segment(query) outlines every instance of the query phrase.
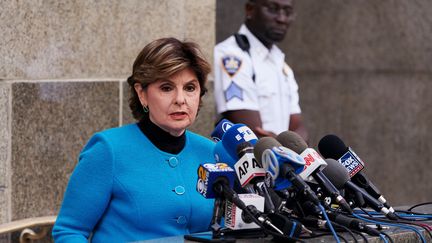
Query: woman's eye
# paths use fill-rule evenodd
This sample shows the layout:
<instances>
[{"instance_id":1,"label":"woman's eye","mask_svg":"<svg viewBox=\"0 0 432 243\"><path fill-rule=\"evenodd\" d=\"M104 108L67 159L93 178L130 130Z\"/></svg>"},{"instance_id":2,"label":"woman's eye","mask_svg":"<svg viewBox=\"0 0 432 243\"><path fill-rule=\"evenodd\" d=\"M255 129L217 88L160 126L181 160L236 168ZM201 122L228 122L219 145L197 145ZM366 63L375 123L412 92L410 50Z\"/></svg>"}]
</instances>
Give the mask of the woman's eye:
<instances>
[{"instance_id":1,"label":"woman's eye","mask_svg":"<svg viewBox=\"0 0 432 243\"><path fill-rule=\"evenodd\" d=\"M189 92L192 92L196 90L196 86L194 85L189 85L185 87L185 90Z\"/></svg>"},{"instance_id":2,"label":"woman's eye","mask_svg":"<svg viewBox=\"0 0 432 243\"><path fill-rule=\"evenodd\" d=\"M172 87L168 85L164 85L160 87L161 90L165 92L168 92L172 90Z\"/></svg>"}]
</instances>

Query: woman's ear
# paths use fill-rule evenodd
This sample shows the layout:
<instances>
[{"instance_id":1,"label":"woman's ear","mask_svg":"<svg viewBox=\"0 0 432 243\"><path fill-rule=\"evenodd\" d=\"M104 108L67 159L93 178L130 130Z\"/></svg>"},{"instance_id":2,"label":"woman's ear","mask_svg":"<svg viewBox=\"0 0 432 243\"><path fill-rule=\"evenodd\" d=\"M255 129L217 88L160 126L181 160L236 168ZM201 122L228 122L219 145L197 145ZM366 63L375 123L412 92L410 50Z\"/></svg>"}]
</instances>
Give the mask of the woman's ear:
<instances>
[{"instance_id":1,"label":"woman's ear","mask_svg":"<svg viewBox=\"0 0 432 243\"><path fill-rule=\"evenodd\" d=\"M144 89L140 83L135 83L134 86L134 88L139 98L141 105L146 106L148 105L147 100L146 90Z\"/></svg>"}]
</instances>

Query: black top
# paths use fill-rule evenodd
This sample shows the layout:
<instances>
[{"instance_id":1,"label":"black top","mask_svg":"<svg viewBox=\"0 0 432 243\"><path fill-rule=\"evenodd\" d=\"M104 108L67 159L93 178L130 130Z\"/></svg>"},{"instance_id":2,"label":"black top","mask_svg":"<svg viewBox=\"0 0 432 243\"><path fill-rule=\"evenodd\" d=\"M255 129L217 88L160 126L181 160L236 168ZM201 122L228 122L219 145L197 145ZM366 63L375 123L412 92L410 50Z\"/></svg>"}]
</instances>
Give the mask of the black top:
<instances>
[{"instance_id":1,"label":"black top","mask_svg":"<svg viewBox=\"0 0 432 243\"><path fill-rule=\"evenodd\" d=\"M146 115L138 124L140 129L157 148L165 152L173 154L177 154L181 152L185 145L186 139L185 131L181 136L177 137L173 136L167 132L163 130L152 122L150 120Z\"/></svg>"}]
</instances>

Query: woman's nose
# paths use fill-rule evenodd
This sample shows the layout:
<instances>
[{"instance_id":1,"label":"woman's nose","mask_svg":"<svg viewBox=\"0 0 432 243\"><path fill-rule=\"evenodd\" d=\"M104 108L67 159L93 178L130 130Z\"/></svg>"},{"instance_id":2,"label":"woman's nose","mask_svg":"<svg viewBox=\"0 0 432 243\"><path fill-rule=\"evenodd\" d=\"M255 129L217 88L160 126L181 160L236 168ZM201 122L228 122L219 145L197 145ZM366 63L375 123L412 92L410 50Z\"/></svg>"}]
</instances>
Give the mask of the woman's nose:
<instances>
[{"instance_id":1,"label":"woman's nose","mask_svg":"<svg viewBox=\"0 0 432 243\"><path fill-rule=\"evenodd\" d=\"M179 105L182 105L186 103L185 99L185 95L183 91L180 91L176 92L176 98L175 103Z\"/></svg>"}]
</instances>

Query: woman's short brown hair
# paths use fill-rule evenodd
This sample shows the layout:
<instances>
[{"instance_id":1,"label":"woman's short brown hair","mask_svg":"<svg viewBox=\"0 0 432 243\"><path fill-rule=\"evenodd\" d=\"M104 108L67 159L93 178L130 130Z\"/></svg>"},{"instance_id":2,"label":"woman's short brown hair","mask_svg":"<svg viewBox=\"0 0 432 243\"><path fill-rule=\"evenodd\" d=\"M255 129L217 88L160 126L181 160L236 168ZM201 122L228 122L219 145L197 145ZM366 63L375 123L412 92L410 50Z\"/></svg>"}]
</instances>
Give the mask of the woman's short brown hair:
<instances>
[{"instance_id":1,"label":"woman's short brown hair","mask_svg":"<svg viewBox=\"0 0 432 243\"><path fill-rule=\"evenodd\" d=\"M198 79L201 91L200 96L201 98L207 91L205 85L207 81L207 77L211 70L210 64L205 59L197 44L192 42L180 41L175 38L162 38L153 41L144 47L137 57L133 65L132 75L127 79L131 92L131 96L129 103L134 118L140 120L147 114L144 111L134 87L134 83L140 83L145 88L150 84L159 80L168 78L174 74L187 68L191 68L194 72ZM200 101L200 107L202 102Z\"/></svg>"}]
</instances>

